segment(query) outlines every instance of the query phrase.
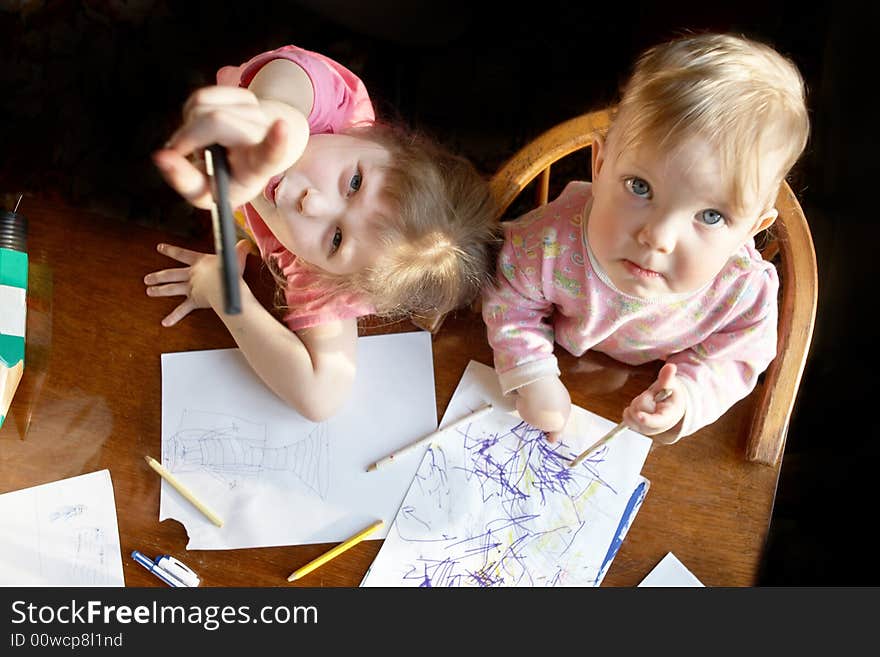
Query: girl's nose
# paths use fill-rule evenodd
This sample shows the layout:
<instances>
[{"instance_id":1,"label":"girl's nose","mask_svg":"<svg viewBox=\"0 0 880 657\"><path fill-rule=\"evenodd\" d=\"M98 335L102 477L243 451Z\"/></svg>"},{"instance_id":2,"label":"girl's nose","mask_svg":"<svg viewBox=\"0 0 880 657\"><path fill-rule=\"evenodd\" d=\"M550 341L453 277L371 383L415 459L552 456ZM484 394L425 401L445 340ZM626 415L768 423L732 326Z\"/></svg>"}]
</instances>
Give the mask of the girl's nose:
<instances>
[{"instance_id":1,"label":"girl's nose","mask_svg":"<svg viewBox=\"0 0 880 657\"><path fill-rule=\"evenodd\" d=\"M335 209L333 201L328 196L323 194L315 188L307 188L303 193L300 199L300 211L302 215L315 218L326 216L334 212Z\"/></svg>"},{"instance_id":2,"label":"girl's nose","mask_svg":"<svg viewBox=\"0 0 880 657\"><path fill-rule=\"evenodd\" d=\"M669 217L663 217L650 220L643 225L638 234L638 239L639 243L655 251L666 254L672 252L675 246L676 241L675 222Z\"/></svg>"}]
</instances>

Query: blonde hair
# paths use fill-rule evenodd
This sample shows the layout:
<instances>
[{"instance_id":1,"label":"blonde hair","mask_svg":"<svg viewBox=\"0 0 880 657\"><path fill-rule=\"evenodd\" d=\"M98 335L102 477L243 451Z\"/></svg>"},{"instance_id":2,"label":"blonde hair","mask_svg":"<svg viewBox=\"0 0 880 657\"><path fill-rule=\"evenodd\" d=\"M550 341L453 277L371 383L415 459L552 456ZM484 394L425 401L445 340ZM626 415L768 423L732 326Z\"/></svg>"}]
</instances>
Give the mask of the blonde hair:
<instances>
[{"instance_id":1,"label":"blonde hair","mask_svg":"<svg viewBox=\"0 0 880 657\"><path fill-rule=\"evenodd\" d=\"M430 318L470 303L493 278L497 251L501 243L501 231L495 204L487 182L468 160L452 153L424 135L386 124L378 123L351 129L345 133L380 144L390 152L390 164L384 169L385 189L380 193L392 211L377 224L380 248L375 262L354 275L338 276L316 269L321 285L330 285L339 291L363 295L373 304L376 314L389 318L408 317Z\"/></svg>"},{"instance_id":2,"label":"blonde hair","mask_svg":"<svg viewBox=\"0 0 880 657\"><path fill-rule=\"evenodd\" d=\"M641 55L624 89L607 140L619 139L620 151L650 143L663 150L672 150L695 137L702 138L717 149L732 200L742 209L749 189L756 189L763 154L778 148L783 155L780 170L774 172L777 183L772 191L776 191L806 146L809 130L803 79L795 65L769 46L741 37L722 34L706 34L680 38L651 48ZM773 204L775 193L773 197L761 201Z\"/></svg>"}]
</instances>

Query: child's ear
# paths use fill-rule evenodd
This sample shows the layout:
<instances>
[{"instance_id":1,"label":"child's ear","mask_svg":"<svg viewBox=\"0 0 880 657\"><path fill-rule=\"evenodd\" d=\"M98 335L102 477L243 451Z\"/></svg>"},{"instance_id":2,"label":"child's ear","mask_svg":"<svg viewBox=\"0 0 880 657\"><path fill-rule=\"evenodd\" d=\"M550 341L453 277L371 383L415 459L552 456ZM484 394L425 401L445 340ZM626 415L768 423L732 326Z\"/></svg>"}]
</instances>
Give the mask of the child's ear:
<instances>
[{"instance_id":1,"label":"child's ear","mask_svg":"<svg viewBox=\"0 0 880 657\"><path fill-rule=\"evenodd\" d=\"M763 213L756 221L750 234L752 237L764 230L768 228L774 223L778 216L778 210L775 208L771 208Z\"/></svg>"},{"instance_id":2,"label":"child's ear","mask_svg":"<svg viewBox=\"0 0 880 657\"><path fill-rule=\"evenodd\" d=\"M603 137L597 134L594 138L591 148L592 174L592 181L595 182L604 163L605 155L605 145Z\"/></svg>"}]
</instances>

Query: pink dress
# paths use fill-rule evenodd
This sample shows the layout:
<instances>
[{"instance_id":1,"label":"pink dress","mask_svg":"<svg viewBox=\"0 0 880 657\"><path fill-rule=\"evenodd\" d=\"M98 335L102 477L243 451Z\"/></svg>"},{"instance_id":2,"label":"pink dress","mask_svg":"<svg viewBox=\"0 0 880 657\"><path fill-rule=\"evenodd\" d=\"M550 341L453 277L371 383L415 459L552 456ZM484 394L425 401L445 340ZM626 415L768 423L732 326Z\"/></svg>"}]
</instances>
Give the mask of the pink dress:
<instances>
[{"instance_id":1,"label":"pink dress","mask_svg":"<svg viewBox=\"0 0 880 657\"><path fill-rule=\"evenodd\" d=\"M336 133L350 127L369 124L375 121L373 106L362 81L349 70L323 55L289 45L257 56L239 66L226 66L217 72L217 84L247 87L262 66L275 59L287 59L301 66L311 80L315 96L312 110L307 118L311 134ZM242 208L248 230L253 237L264 260L274 259L287 282L285 291L287 311L283 318L286 325L294 331L337 320L355 318L371 314L374 310L370 303L353 295L322 288L312 270L278 242L252 205L248 203Z\"/></svg>"},{"instance_id":2,"label":"pink dress","mask_svg":"<svg viewBox=\"0 0 880 657\"><path fill-rule=\"evenodd\" d=\"M777 300L778 278L774 265L763 260L751 240L730 258L720 273L699 291L644 300L618 291L594 258L586 238L587 213L592 195L591 183L573 182L552 202L504 225L505 242L499 257L496 286L484 293L483 314L502 388L505 394L540 378L560 374L554 352L554 341L578 357L590 348L634 366L659 359L675 364L688 396L686 413L680 435L687 435L712 422L753 389L759 376L776 355Z\"/></svg>"}]
</instances>

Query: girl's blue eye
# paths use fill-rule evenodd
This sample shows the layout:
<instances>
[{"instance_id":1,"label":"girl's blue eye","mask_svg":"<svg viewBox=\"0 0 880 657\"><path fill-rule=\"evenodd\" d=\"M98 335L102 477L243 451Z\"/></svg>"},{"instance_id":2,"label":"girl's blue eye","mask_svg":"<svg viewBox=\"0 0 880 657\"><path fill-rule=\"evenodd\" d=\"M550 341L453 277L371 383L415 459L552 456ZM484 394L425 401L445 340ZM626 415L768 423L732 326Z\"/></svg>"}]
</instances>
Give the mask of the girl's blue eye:
<instances>
[{"instance_id":1,"label":"girl's blue eye","mask_svg":"<svg viewBox=\"0 0 880 657\"><path fill-rule=\"evenodd\" d=\"M700 220L706 225L715 225L723 221L724 219L723 215L716 210L710 209L705 209L700 212Z\"/></svg>"},{"instance_id":2,"label":"girl's blue eye","mask_svg":"<svg viewBox=\"0 0 880 657\"><path fill-rule=\"evenodd\" d=\"M330 255L333 255L339 248L341 244L342 240L342 233L341 228L337 227L334 234L331 244Z\"/></svg>"},{"instance_id":3,"label":"girl's blue eye","mask_svg":"<svg viewBox=\"0 0 880 657\"><path fill-rule=\"evenodd\" d=\"M350 181L349 186L350 191L355 192L359 190L361 186L362 182L362 175L359 170L352 176Z\"/></svg>"},{"instance_id":4,"label":"girl's blue eye","mask_svg":"<svg viewBox=\"0 0 880 657\"><path fill-rule=\"evenodd\" d=\"M651 198L651 188L649 182L637 177L630 177L625 179L625 184L628 190L635 195L641 198Z\"/></svg>"}]
</instances>

